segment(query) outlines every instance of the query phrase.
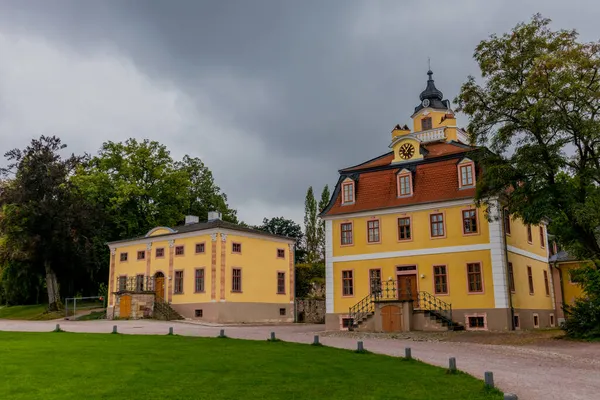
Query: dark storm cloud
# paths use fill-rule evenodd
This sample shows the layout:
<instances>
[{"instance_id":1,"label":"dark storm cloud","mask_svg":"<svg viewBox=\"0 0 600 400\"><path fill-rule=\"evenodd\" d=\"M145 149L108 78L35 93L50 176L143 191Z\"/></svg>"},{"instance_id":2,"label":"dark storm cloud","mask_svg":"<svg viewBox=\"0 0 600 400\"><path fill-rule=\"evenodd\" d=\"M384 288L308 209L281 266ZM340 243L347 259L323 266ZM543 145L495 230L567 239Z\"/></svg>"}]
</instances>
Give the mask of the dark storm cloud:
<instances>
[{"instance_id":1,"label":"dark storm cloud","mask_svg":"<svg viewBox=\"0 0 600 400\"><path fill-rule=\"evenodd\" d=\"M391 128L397 123L407 123L426 81L427 59L431 56L437 86L452 100L468 74L476 74L477 70L471 57L476 44L493 32L504 32L538 11L555 20L558 27L576 27L589 36L594 35L593 2L506 2L458 1L454 2L292 1L99 1L74 1L5 2L0 5L0 31L15 35L40 36L57 45L85 55L105 49L129 57L138 69L155 81L171 83L194 100L198 108L255 142L260 151L240 147L232 137L229 149L218 156L203 155L233 204L247 221L258 222L264 215L249 215L250 211L265 214L278 207L289 210L291 218L301 219L305 188L311 184L320 190L324 184L336 182L338 169L386 152ZM167 145L174 151L200 155L202 147L192 127ZM228 135L228 131L211 132L214 137Z\"/></svg>"}]
</instances>

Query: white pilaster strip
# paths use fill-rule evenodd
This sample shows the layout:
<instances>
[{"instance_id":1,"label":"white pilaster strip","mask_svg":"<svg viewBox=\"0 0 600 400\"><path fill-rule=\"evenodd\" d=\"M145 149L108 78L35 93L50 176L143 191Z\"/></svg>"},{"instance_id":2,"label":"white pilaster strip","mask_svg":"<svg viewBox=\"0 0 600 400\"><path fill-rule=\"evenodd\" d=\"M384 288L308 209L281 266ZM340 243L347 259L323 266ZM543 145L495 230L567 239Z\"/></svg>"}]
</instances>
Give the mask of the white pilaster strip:
<instances>
[{"instance_id":1,"label":"white pilaster strip","mask_svg":"<svg viewBox=\"0 0 600 400\"><path fill-rule=\"evenodd\" d=\"M556 305L555 298L555 293L554 289L553 280L552 267L548 261L549 260L545 261L548 262L547 271L549 283L549 288L552 302L552 306L554 309ZM542 224L544 232L544 236L546 244L546 256L548 260L550 255L549 253L551 244L549 241L547 228L547 224ZM555 317L556 319L556 314Z\"/></svg>"},{"instance_id":2,"label":"white pilaster strip","mask_svg":"<svg viewBox=\"0 0 600 400\"><path fill-rule=\"evenodd\" d=\"M333 237L332 220L325 220L325 237L326 241L325 246L326 280L326 313L334 313L334 279L333 264L334 260L333 253Z\"/></svg>"},{"instance_id":3,"label":"white pilaster strip","mask_svg":"<svg viewBox=\"0 0 600 400\"><path fill-rule=\"evenodd\" d=\"M507 271L505 247L505 238L502 225L503 221L501 208L499 202L496 200L490 204L490 211L491 221L489 222L490 240L491 259L492 265L492 274L494 290L495 308L508 308L509 304L508 299Z\"/></svg>"}]
</instances>

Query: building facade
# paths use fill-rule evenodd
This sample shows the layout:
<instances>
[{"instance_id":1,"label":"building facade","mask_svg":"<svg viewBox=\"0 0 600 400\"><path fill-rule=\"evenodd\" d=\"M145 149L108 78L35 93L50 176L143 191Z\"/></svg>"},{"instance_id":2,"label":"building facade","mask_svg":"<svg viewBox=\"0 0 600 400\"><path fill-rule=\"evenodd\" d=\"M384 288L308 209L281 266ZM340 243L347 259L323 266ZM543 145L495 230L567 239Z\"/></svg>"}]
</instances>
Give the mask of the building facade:
<instances>
[{"instance_id":1,"label":"building facade","mask_svg":"<svg viewBox=\"0 0 600 400\"><path fill-rule=\"evenodd\" d=\"M430 70L427 85L412 116L412 127L397 125L391 132L390 152L349 168L342 169L330 202L321 215L326 225L326 329L403 330L461 328L480 330L501 330L555 326L553 277L549 271L546 225L527 226L503 212L501 199L492 202L488 211L474 205L475 185L482 172L475 161L474 154L482 149L470 145L467 133L459 128L449 102L436 87Z\"/></svg>"},{"instance_id":2,"label":"building facade","mask_svg":"<svg viewBox=\"0 0 600 400\"><path fill-rule=\"evenodd\" d=\"M156 306L165 303L184 317L212 322L231 323L272 322L292 322L294 318L294 240L221 221L219 213L209 213L209 221L200 224L195 217L186 217L186 225L174 228L160 227L152 229L143 237L109 243L111 253L109 287L108 316L118 315L122 318L134 316L138 310L131 311L131 300L123 297L135 294L152 294Z\"/></svg>"},{"instance_id":3,"label":"building facade","mask_svg":"<svg viewBox=\"0 0 600 400\"><path fill-rule=\"evenodd\" d=\"M563 305L573 305L576 299L586 296L577 278L576 271L586 263L572 256L566 251L558 249L554 242L549 260L552 270L554 286L556 315L558 323L561 324L565 319L565 314L563 310Z\"/></svg>"}]
</instances>

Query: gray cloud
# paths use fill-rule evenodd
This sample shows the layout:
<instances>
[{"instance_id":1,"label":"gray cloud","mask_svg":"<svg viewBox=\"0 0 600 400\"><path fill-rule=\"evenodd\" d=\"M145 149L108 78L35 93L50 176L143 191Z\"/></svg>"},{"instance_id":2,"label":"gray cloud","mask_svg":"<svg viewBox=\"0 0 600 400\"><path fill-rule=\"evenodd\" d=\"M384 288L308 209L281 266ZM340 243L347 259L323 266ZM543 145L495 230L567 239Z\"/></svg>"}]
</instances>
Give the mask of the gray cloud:
<instances>
[{"instance_id":1,"label":"gray cloud","mask_svg":"<svg viewBox=\"0 0 600 400\"><path fill-rule=\"evenodd\" d=\"M214 172L218 182L245 221L257 224L263 217L284 214L301 222L305 189L312 184L317 190L336 181L338 169L386 152L391 128L397 123L407 123L426 81L427 57L431 57L437 85L452 100L468 74L478 74L471 53L478 42L492 33L505 31L539 11L553 19L557 28L577 28L587 41L597 38L595 15L600 8L594 1L546 2L489 1L422 2L374 1L204 1L152 2L130 1L15 1L0 2L0 140L2 149L24 145L29 139L43 133L58 134L76 151L95 152L102 141L147 137L165 142L177 158L185 153L201 157Z\"/></svg>"}]
</instances>

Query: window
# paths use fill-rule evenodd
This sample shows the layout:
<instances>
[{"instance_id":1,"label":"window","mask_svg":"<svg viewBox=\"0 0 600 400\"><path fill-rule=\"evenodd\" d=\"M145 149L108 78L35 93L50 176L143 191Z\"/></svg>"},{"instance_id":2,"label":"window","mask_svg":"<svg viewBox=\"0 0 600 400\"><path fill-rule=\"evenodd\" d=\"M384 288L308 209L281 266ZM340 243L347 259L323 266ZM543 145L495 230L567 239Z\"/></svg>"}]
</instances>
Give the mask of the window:
<instances>
[{"instance_id":1,"label":"window","mask_svg":"<svg viewBox=\"0 0 600 400\"><path fill-rule=\"evenodd\" d=\"M530 243L532 243L532 232L531 225L527 225L527 241Z\"/></svg>"},{"instance_id":2,"label":"window","mask_svg":"<svg viewBox=\"0 0 600 400\"><path fill-rule=\"evenodd\" d=\"M195 253L197 254L201 253L205 253L205 243L197 243L195 246Z\"/></svg>"},{"instance_id":3,"label":"window","mask_svg":"<svg viewBox=\"0 0 600 400\"><path fill-rule=\"evenodd\" d=\"M463 234L472 234L478 232L477 221L477 210L462 210L463 220Z\"/></svg>"},{"instance_id":4,"label":"window","mask_svg":"<svg viewBox=\"0 0 600 400\"><path fill-rule=\"evenodd\" d=\"M410 217L401 217L403 218L398 218L398 240L410 240L411 238L411 221Z\"/></svg>"},{"instance_id":5,"label":"window","mask_svg":"<svg viewBox=\"0 0 600 400\"><path fill-rule=\"evenodd\" d=\"M353 242L352 227L352 223L342 223L341 226L341 244L344 245L351 245Z\"/></svg>"},{"instance_id":6,"label":"window","mask_svg":"<svg viewBox=\"0 0 600 400\"><path fill-rule=\"evenodd\" d=\"M378 242L380 241L379 224L379 220L372 220L367 222L368 234L368 242L371 243Z\"/></svg>"},{"instance_id":7,"label":"window","mask_svg":"<svg viewBox=\"0 0 600 400\"><path fill-rule=\"evenodd\" d=\"M279 315L281 316L285 316L286 314L286 310L287 312L286 308L280 308L279 311Z\"/></svg>"},{"instance_id":8,"label":"window","mask_svg":"<svg viewBox=\"0 0 600 400\"><path fill-rule=\"evenodd\" d=\"M509 235L511 234L510 214L509 213L507 208L504 208L503 213L504 223L505 233Z\"/></svg>"},{"instance_id":9,"label":"window","mask_svg":"<svg viewBox=\"0 0 600 400\"><path fill-rule=\"evenodd\" d=\"M342 276L343 296L352 296L354 295L353 288L353 271L349 270L345 271L342 271Z\"/></svg>"},{"instance_id":10,"label":"window","mask_svg":"<svg viewBox=\"0 0 600 400\"><path fill-rule=\"evenodd\" d=\"M545 248L545 238L543 226L541 226L539 227L540 243L542 248Z\"/></svg>"},{"instance_id":11,"label":"window","mask_svg":"<svg viewBox=\"0 0 600 400\"><path fill-rule=\"evenodd\" d=\"M398 196L409 196L412 194L411 175L409 174L398 175Z\"/></svg>"},{"instance_id":12,"label":"window","mask_svg":"<svg viewBox=\"0 0 600 400\"><path fill-rule=\"evenodd\" d=\"M232 269L232 292L242 292L242 282L241 269L237 268Z\"/></svg>"},{"instance_id":13,"label":"window","mask_svg":"<svg viewBox=\"0 0 600 400\"><path fill-rule=\"evenodd\" d=\"M127 261L128 259L128 253L124 252L126 253L120 253L120 261L123 262Z\"/></svg>"},{"instance_id":14,"label":"window","mask_svg":"<svg viewBox=\"0 0 600 400\"><path fill-rule=\"evenodd\" d=\"M195 312L195 317L199 318L203 317L203 310L201 309L196 309Z\"/></svg>"},{"instance_id":15,"label":"window","mask_svg":"<svg viewBox=\"0 0 600 400\"><path fill-rule=\"evenodd\" d=\"M144 260L145 258L145 251L143 250L139 251L137 251L137 260Z\"/></svg>"},{"instance_id":16,"label":"window","mask_svg":"<svg viewBox=\"0 0 600 400\"><path fill-rule=\"evenodd\" d=\"M579 272L575 269L571 269L569 270L568 271L569 279L569 283L572 284L577 284L581 282L581 280L579 276Z\"/></svg>"},{"instance_id":17,"label":"window","mask_svg":"<svg viewBox=\"0 0 600 400\"><path fill-rule=\"evenodd\" d=\"M175 271L174 293L175 294L182 294L183 292L183 271Z\"/></svg>"},{"instance_id":18,"label":"window","mask_svg":"<svg viewBox=\"0 0 600 400\"><path fill-rule=\"evenodd\" d=\"M432 118L430 117L426 117L421 120L422 128L423 131L432 129Z\"/></svg>"},{"instance_id":19,"label":"window","mask_svg":"<svg viewBox=\"0 0 600 400\"><path fill-rule=\"evenodd\" d=\"M180 256L184 255L184 246L182 245L180 246L176 246L175 249L175 254L176 256Z\"/></svg>"},{"instance_id":20,"label":"window","mask_svg":"<svg viewBox=\"0 0 600 400\"><path fill-rule=\"evenodd\" d=\"M444 229L443 216L442 212L437 214L431 214L430 216L431 236L434 237L443 237L444 235Z\"/></svg>"},{"instance_id":21,"label":"window","mask_svg":"<svg viewBox=\"0 0 600 400\"><path fill-rule=\"evenodd\" d=\"M460 166L460 186L462 187L473 186L474 182L473 169L473 165L474 164L470 163L469 164Z\"/></svg>"},{"instance_id":22,"label":"window","mask_svg":"<svg viewBox=\"0 0 600 400\"><path fill-rule=\"evenodd\" d=\"M195 270L195 292L204 292L205 290L205 272L204 268L199 268Z\"/></svg>"},{"instance_id":23,"label":"window","mask_svg":"<svg viewBox=\"0 0 600 400\"><path fill-rule=\"evenodd\" d=\"M534 313L533 316L533 322L534 328L539 328L539 315L536 313Z\"/></svg>"},{"instance_id":24,"label":"window","mask_svg":"<svg viewBox=\"0 0 600 400\"><path fill-rule=\"evenodd\" d=\"M555 326L554 315L555 314L550 314L549 317L550 326L553 327Z\"/></svg>"},{"instance_id":25,"label":"window","mask_svg":"<svg viewBox=\"0 0 600 400\"><path fill-rule=\"evenodd\" d=\"M485 329L485 317L483 316L469 316L468 319L468 327L472 329Z\"/></svg>"},{"instance_id":26,"label":"window","mask_svg":"<svg viewBox=\"0 0 600 400\"><path fill-rule=\"evenodd\" d=\"M511 292L514 293L515 291L515 287L514 274L513 265L510 261L508 264L509 282L509 287Z\"/></svg>"},{"instance_id":27,"label":"window","mask_svg":"<svg viewBox=\"0 0 600 400\"><path fill-rule=\"evenodd\" d=\"M354 184L351 182L347 183L342 184L342 189L343 193L342 204L353 203L354 201Z\"/></svg>"},{"instance_id":28,"label":"window","mask_svg":"<svg viewBox=\"0 0 600 400\"><path fill-rule=\"evenodd\" d=\"M469 292L483 292L483 284L481 270L481 263L467 263L468 279L468 286Z\"/></svg>"},{"instance_id":29,"label":"window","mask_svg":"<svg viewBox=\"0 0 600 400\"><path fill-rule=\"evenodd\" d=\"M119 291L123 291L126 290L127 282L127 276L120 276L119 279L118 283L119 287Z\"/></svg>"},{"instance_id":30,"label":"window","mask_svg":"<svg viewBox=\"0 0 600 400\"><path fill-rule=\"evenodd\" d=\"M285 249L277 249L277 258L285 258Z\"/></svg>"},{"instance_id":31,"label":"window","mask_svg":"<svg viewBox=\"0 0 600 400\"><path fill-rule=\"evenodd\" d=\"M285 294L285 272L277 272L277 294Z\"/></svg>"},{"instance_id":32,"label":"window","mask_svg":"<svg viewBox=\"0 0 600 400\"><path fill-rule=\"evenodd\" d=\"M242 249L242 247L241 243L232 243L232 253L241 253Z\"/></svg>"},{"instance_id":33,"label":"window","mask_svg":"<svg viewBox=\"0 0 600 400\"><path fill-rule=\"evenodd\" d=\"M447 268L445 265L439 265L433 267L434 273L434 290L435 294L448 294Z\"/></svg>"},{"instance_id":34,"label":"window","mask_svg":"<svg viewBox=\"0 0 600 400\"><path fill-rule=\"evenodd\" d=\"M548 296L550 295L549 282L548 274L546 270L543 271L545 290L546 296Z\"/></svg>"},{"instance_id":35,"label":"window","mask_svg":"<svg viewBox=\"0 0 600 400\"><path fill-rule=\"evenodd\" d=\"M380 293L382 289L381 286L381 269L370 269L369 272L370 289L370 293Z\"/></svg>"},{"instance_id":36,"label":"window","mask_svg":"<svg viewBox=\"0 0 600 400\"><path fill-rule=\"evenodd\" d=\"M344 317L345 318L341 318L341 325L342 329L346 329L347 330L351 325L352 318Z\"/></svg>"},{"instance_id":37,"label":"window","mask_svg":"<svg viewBox=\"0 0 600 400\"><path fill-rule=\"evenodd\" d=\"M532 269L529 265L527 268L528 276L529 292L532 296L534 293L534 285L532 273Z\"/></svg>"},{"instance_id":38,"label":"window","mask_svg":"<svg viewBox=\"0 0 600 400\"><path fill-rule=\"evenodd\" d=\"M164 248L157 248L156 251L156 258L163 258L164 256Z\"/></svg>"},{"instance_id":39,"label":"window","mask_svg":"<svg viewBox=\"0 0 600 400\"><path fill-rule=\"evenodd\" d=\"M513 318L513 324L516 330L520 328L520 320L519 315L514 315Z\"/></svg>"},{"instance_id":40,"label":"window","mask_svg":"<svg viewBox=\"0 0 600 400\"><path fill-rule=\"evenodd\" d=\"M136 291L140 292L144 290L144 275L140 274L136 276Z\"/></svg>"}]
</instances>

